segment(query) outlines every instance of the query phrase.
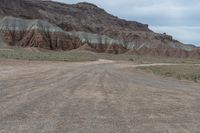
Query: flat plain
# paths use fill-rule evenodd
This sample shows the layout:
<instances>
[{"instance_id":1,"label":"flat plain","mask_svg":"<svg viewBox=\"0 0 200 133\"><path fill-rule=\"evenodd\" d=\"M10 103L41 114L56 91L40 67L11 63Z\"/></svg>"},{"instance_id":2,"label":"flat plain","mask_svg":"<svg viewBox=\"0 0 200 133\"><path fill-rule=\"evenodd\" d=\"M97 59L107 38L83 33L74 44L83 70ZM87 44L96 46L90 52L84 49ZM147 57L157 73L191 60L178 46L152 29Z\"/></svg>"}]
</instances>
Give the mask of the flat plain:
<instances>
[{"instance_id":1,"label":"flat plain","mask_svg":"<svg viewBox=\"0 0 200 133\"><path fill-rule=\"evenodd\" d=\"M0 132L5 133L33 133L37 132L60 133L132 133L160 133L198 133L200 125L200 84L190 81L184 81L169 77L167 78L154 75L154 74L135 69L138 65L132 62L120 61L101 60L90 62L76 62L32 61L13 60L1 59L0 64Z\"/></svg>"}]
</instances>

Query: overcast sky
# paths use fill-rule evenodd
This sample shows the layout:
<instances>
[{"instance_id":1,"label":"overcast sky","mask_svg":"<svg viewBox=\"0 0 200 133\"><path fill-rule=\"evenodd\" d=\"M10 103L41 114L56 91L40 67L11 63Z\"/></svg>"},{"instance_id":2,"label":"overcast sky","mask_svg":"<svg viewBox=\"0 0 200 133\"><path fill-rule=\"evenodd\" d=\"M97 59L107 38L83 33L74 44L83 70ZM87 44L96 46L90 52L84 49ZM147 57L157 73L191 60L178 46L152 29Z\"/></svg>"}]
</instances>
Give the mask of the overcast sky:
<instances>
[{"instance_id":1,"label":"overcast sky","mask_svg":"<svg viewBox=\"0 0 200 133\"><path fill-rule=\"evenodd\" d=\"M154 30L156 32L162 32L160 33L166 32L166 33L174 36L174 38L179 40L185 43L200 45L200 39L199 35L200 31L200 0L55 0L57 1L61 1L67 3L74 3L86 1L87 2L93 3L104 9L108 12L116 16L129 20L133 20L141 22L147 24L149 24L150 29Z\"/></svg>"}]
</instances>

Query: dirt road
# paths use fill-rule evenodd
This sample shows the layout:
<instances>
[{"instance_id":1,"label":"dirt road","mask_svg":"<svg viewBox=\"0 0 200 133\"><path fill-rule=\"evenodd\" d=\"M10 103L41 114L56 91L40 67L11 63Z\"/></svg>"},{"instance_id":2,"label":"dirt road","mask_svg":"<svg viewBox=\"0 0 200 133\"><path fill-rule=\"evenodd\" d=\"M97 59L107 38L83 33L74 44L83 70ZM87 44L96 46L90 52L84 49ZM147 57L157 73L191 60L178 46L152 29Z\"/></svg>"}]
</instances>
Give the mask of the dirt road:
<instances>
[{"instance_id":1,"label":"dirt road","mask_svg":"<svg viewBox=\"0 0 200 133\"><path fill-rule=\"evenodd\" d=\"M0 133L39 133L43 132L48 133L200 133L200 85L190 82L181 81L171 78L163 78L137 71L130 71L126 68L126 65L114 62L102 60L96 62L78 63L50 62L9 61L1 60L0 63ZM128 63L127 67L131 67Z\"/></svg>"}]
</instances>

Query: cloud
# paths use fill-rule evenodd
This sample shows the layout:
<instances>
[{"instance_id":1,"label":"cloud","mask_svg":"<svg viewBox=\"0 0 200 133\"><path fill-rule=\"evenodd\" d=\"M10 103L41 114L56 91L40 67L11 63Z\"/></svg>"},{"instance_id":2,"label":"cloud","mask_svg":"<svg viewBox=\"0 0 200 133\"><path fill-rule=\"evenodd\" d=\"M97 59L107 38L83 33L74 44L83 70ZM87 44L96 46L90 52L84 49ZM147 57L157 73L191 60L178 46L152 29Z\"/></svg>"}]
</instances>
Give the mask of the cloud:
<instances>
[{"instance_id":1,"label":"cloud","mask_svg":"<svg viewBox=\"0 0 200 133\"><path fill-rule=\"evenodd\" d=\"M199 36L200 26L150 26L150 28L157 32L162 33L166 32L166 33L171 35L176 39L188 44L200 44Z\"/></svg>"},{"instance_id":2,"label":"cloud","mask_svg":"<svg viewBox=\"0 0 200 133\"><path fill-rule=\"evenodd\" d=\"M188 43L192 43L196 44L200 46L200 38L198 34L200 33L200 14L199 16L200 8L200 1L198 0L159 0L124 0L58 0L56 1L60 1L68 3L75 3L85 1L90 2L96 4L100 7L105 9L108 12L114 15L125 19L138 21L144 23L149 24L152 29L157 32L166 32L172 35L176 38L183 42Z\"/></svg>"}]
</instances>

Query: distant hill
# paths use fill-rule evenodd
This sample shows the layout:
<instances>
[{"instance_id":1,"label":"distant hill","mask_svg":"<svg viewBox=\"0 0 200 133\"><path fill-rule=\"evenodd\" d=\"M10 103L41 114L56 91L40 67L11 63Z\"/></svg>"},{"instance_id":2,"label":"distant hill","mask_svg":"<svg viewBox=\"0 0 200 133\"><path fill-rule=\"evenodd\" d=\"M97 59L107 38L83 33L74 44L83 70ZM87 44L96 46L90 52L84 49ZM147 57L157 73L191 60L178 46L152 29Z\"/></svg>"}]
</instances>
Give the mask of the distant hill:
<instances>
[{"instance_id":1,"label":"distant hill","mask_svg":"<svg viewBox=\"0 0 200 133\"><path fill-rule=\"evenodd\" d=\"M156 33L149 29L147 24L143 24L135 21L127 21L114 16L108 13L104 10L91 3L65 4L51 1L33 0L0 0L0 35L2 39L0 43L4 43L10 46L37 47L54 50L70 50L79 48L85 46L90 47L97 52L118 53L124 53L145 55L162 56L188 57L195 58L200 58L199 48L193 45L187 45L173 39L173 37L169 35Z\"/></svg>"}]
</instances>

